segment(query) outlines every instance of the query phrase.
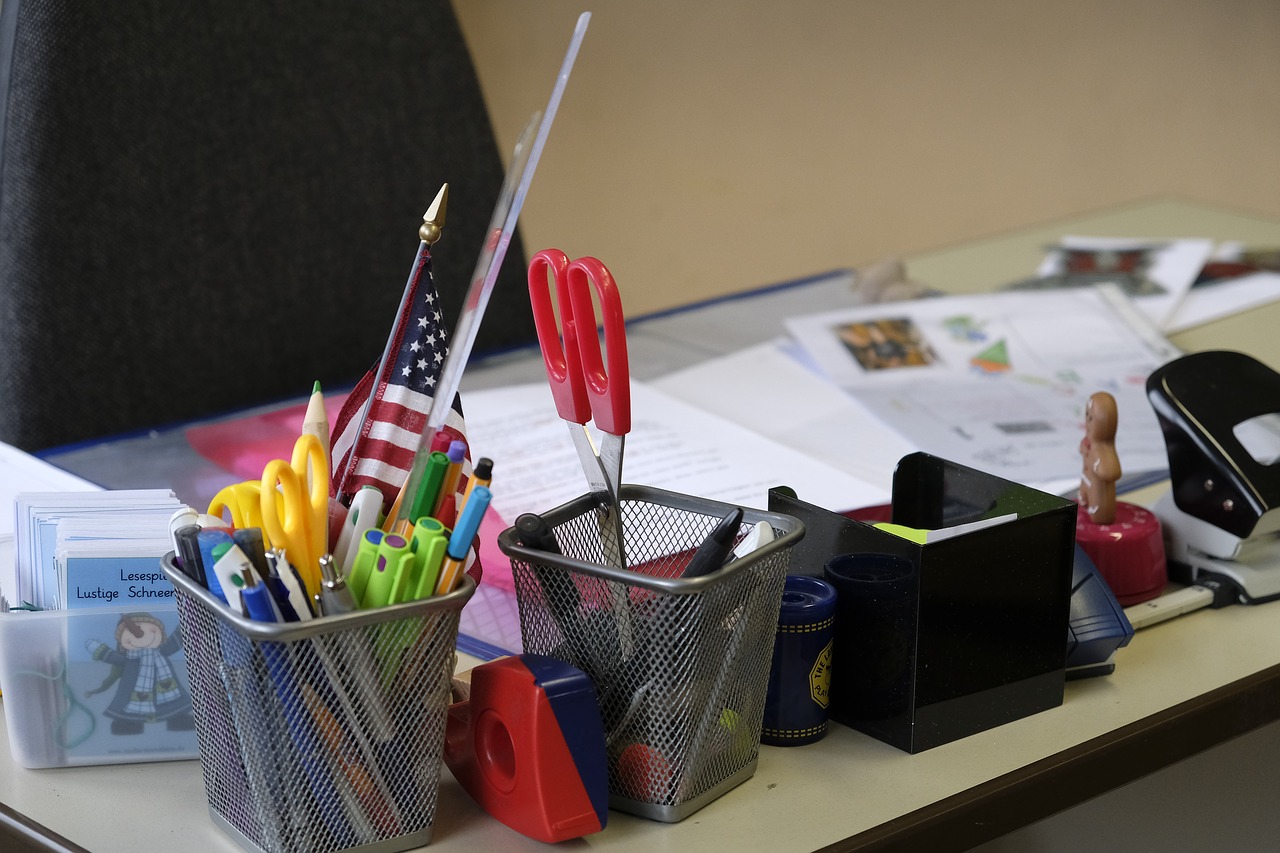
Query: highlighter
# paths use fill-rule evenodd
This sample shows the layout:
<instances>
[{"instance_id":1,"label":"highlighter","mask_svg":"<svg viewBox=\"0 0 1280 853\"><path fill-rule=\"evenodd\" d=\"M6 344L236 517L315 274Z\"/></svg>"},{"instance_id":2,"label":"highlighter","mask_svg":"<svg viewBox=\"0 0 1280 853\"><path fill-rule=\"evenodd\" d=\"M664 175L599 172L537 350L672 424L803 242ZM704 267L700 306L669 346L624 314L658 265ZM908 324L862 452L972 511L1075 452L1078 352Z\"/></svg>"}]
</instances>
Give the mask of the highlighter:
<instances>
[{"instance_id":1,"label":"highlighter","mask_svg":"<svg viewBox=\"0 0 1280 853\"><path fill-rule=\"evenodd\" d=\"M405 586L402 600L415 600L431 596L434 592L449 536L449 530L437 519L427 516L418 520L414 527L411 542L411 547L414 553L414 567L409 584Z\"/></svg>"},{"instance_id":2,"label":"highlighter","mask_svg":"<svg viewBox=\"0 0 1280 853\"><path fill-rule=\"evenodd\" d=\"M388 533L383 536L377 551L376 559L368 578L361 601L361 607L365 609L387 606L390 602L397 576L403 573L405 565L414 559L408 540L398 534Z\"/></svg>"},{"instance_id":3,"label":"highlighter","mask_svg":"<svg viewBox=\"0 0 1280 853\"><path fill-rule=\"evenodd\" d=\"M384 532L377 528L373 528L366 531L362 536L353 564L349 567L345 580L356 601L360 602L363 598L365 590L377 556L378 549L384 536Z\"/></svg>"}]
</instances>

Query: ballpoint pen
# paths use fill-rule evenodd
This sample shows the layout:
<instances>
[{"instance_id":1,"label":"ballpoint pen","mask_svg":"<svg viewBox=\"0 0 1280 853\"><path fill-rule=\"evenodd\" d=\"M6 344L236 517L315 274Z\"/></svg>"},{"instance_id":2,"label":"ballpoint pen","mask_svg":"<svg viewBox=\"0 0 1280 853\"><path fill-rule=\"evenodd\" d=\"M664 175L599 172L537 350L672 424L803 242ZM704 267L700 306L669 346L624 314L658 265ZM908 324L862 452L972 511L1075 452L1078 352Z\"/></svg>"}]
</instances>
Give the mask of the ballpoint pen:
<instances>
[{"instance_id":1,"label":"ballpoint pen","mask_svg":"<svg viewBox=\"0 0 1280 853\"><path fill-rule=\"evenodd\" d=\"M318 806L336 845L351 846L355 836L350 820L367 821L357 804L350 802L342 784L338 784L322 763L314 730L308 719L308 710L299 691L298 672L291 655L292 647L286 643L264 642L256 645L262 654L279 700L289 735L297 751ZM271 598L265 587L255 583L251 572L245 572L243 594L248 618L271 624L276 621L271 604ZM341 806L330 798L335 792L342 801Z\"/></svg>"},{"instance_id":2,"label":"ballpoint pen","mask_svg":"<svg viewBox=\"0 0 1280 853\"><path fill-rule=\"evenodd\" d=\"M311 601L297 572L289 562L284 549L274 548L269 552L267 557L270 568L269 581L273 581L279 586L272 589L273 594L282 589L288 605L294 612L298 620L303 621L311 619L315 614ZM286 610L282 603L281 610Z\"/></svg>"},{"instance_id":3,"label":"ballpoint pen","mask_svg":"<svg viewBox=\"0 0 1280 853\"><path fill-rule=\"evenodd\" d=\"M200 528L194 524L189 524L178 528L173 533L176 552L180 568L200 586L208 588L204 563L201 554L199 540Z\"/></svg>"},{"instance_id":4,"label":"ballpoint pen","mask_svg":"<svg viewBox=\"0 0 1280 853\"><path fill-rule=\"evenodd\" d=\"M357 605L351 593L343 579L337 573L332 555L326 555L321 558L319 565L322 578L320 596L322 611L323 615L334 615L350 612L357 609Z\"/></svg>"}]
</instances>

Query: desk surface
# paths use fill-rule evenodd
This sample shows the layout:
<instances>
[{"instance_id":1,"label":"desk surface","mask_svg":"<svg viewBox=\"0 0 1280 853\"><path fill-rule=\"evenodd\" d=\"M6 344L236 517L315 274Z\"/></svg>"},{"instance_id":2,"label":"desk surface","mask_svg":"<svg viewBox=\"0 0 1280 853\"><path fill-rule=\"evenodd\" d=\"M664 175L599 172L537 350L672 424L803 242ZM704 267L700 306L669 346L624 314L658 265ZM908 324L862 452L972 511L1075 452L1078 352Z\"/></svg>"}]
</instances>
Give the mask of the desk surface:
<instances>
[{"instance_id":1,"label":"desk surface","mask_svg":"<svg viewBox=\"0 0 1280 853\"><path fill-rule=\"evenodd\" d=\"M762 747L755 777L681 823L666 826L611 811L607 830L569 845L613 850L760 849L805 851L820 849L963 849L1055 812L1280 717L1280 645L1272 641L1280 627L1280 605L1203 611L1144 630L1117 657L1116 673L1069 684L1061 707L912 756L837 724L823 742L800 748ZM91 850L164 849L183 843L202 850L238 850L208 819L198 763L188 762L31 771L0 757L0 799L7 809ZM1280 244L1280 224L1176 202L1157 202L1032 228L977 244L907 259L912 277L948 291L971 292L1016 279L1034 267L1045 245L1066 233L1153 237L1204 236L1270 245ZM445 770L431 849L533 850L542 847L483 815ZM1174 339L1187 350L1226 345L1246 350L1273 365L1280 364L1280 343L1266 332L1280 316L1280 306L1272 306L1195 329ZM830 283L762 296L747 313L759 319L748 329L728 323L726 350L780 333L780 314L760 307L779 299L788 314L812 310L811 299L844 299L842 288ZM663 363L716 354L699 338L681 333L699 318L692 313L649 324L644 350L653 346L657 376ZM541 378L518 359L485 367L471 381L481 383ZM727 316L739 302L696 311L703 318ZM1136 499L1151 500L1159 490L1151 489ZM0 814L14 826L21 818Z\"/></svg>"}]
</instances>

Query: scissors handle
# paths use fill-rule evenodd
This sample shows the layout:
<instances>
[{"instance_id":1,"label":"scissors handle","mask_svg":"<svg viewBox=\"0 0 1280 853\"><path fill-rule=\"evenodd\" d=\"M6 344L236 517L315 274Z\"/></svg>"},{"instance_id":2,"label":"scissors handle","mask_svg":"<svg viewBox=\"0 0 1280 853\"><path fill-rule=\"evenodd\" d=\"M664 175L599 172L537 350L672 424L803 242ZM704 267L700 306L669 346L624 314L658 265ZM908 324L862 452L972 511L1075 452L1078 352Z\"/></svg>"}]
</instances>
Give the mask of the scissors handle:
<instances>
[{"instance_id":1,"label":"scissors handle","mask_svg":"<svg viewBox=\"0 0 1280 853\"><path fill-rule=\"evenodd\" d=\"M538 338L553 398L560 418L584 425L591 417L591 406L582 374L581 359L566 273L569 263L567 256L559 249L545 249L533 255L528 272L529 295ZM558 326L551 298L551 289L554 283L561 321Z\"/></svg>"},{"instance_id":2,"label":"scissors handle","mask_svg":"<svg viewBox=\"0 0 1280 853\"><path fill-rule=\"evenodd\" d=\"M295 443L291 459L291 467L303 481L302 485L306 488L308 509L307 522L308 545L312 559L317 561L317 572L319 558L328 552L328 530L329 474L328 460L324 445L315 434L303 433Z\"/></svg>"},{"instance_id":3,"label":"scissors handle","mask_svg":"<svg viewBox=\"0 0 1280 853\"><path fill-rule=\"evenodd\" d=\"M595 257L582 257L570 263L567 271L568 287L581 361L581 368L594 422L603 432L613 435L624 435L631 430L629 367L624 315L617 285L608 268ZM599 304L604 332L604 353L594 327L595 313L589 287L594 287ZM603 358L606 352L608 357L607 369Z\"/></svg>"}]
</instances>

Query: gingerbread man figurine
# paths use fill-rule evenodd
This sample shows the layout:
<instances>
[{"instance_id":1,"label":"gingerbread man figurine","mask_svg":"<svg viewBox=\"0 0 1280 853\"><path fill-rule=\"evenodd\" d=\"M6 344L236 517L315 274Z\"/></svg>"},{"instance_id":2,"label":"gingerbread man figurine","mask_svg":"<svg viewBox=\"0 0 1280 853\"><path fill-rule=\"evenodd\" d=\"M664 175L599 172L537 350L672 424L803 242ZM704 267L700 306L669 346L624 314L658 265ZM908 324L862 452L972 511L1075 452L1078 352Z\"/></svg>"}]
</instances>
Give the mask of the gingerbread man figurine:
<instances>
[{"instance_id":1,"label":"gingerbread man figurine","mask_svg":"<svg viewBox=\"0 0 1280 853\"><path fill-rule=\"evenodd\" d=\"M1117 404L1111 393L1097 392L1089 398L1085 412L1085 435L1079 448L1083 460L1076 525L1076 540L1108 584L1120 605L1126 607L1153 598L1162 591L1167 581L1167 570L1160 524L1154 513L1140 506L1116 499L1116 484L1121 476L1121 467L1114 445L1117 426Z\"/></svg>"},{"instance_id":2,"label":"gingerbread man figurine","mask_svg":"<svg viewBox=\"0 0 1280 853\"><path fill-rule=\"evenodd\" d=\"M1115 449L1115 435L1117 427L1117 406L1114 397L1106 392L1096 392L1088 399L1085 415L1085 434L1079 449L1084 463L1079 492L1079 502L1091 520L1098 524L1112 524L1116 519L1116 482L1121 478L1121 465Z\"/></svg>"}]
</instances>

